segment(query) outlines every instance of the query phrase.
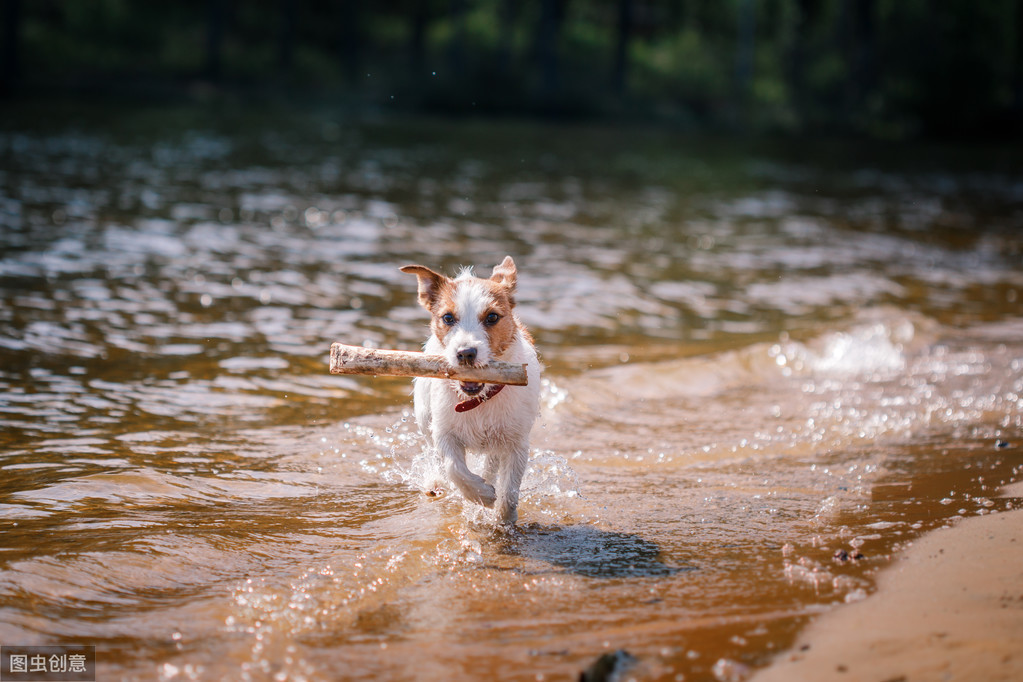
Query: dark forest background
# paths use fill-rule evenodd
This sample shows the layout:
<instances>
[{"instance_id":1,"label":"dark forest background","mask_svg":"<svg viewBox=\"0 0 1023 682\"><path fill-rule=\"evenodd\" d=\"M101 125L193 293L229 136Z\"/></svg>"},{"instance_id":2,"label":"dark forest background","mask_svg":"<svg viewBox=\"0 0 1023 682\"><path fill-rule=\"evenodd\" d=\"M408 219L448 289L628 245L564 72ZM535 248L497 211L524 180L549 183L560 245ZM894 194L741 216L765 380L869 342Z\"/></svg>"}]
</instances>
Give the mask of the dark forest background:
<instances>
[{"instance_id":1,"label":"dark forest background","mask_svg":"<svg viewBox=\"0 0 1023 682\"><path fill-rule=\"evenodd\" d=\"M329 102L358 109L651 122L698 130L841 134L885 138L1019 135L1023 130L1023 0L374 0L2 0L0 87L7 101L51 96L126 97L150 101L207 99L226 96L286 103Z\"/></svg>"}]
</instances>

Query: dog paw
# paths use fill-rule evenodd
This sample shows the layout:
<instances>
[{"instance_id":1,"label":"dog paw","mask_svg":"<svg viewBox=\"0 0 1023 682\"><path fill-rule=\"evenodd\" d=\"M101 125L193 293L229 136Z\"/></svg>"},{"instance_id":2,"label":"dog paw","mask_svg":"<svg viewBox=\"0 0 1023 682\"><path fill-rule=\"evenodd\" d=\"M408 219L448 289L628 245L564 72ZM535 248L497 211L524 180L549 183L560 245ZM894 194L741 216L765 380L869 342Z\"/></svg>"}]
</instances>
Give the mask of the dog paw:
<instances>
[{"instance_id":1,"label":"dog paw","mask_svg":"<svg viewBox=\"0 0 1023 682\"><path fill-rule=\"evenodd\" d=\"M496 501L496 493L495 489L492 485L484 483L479 493L479 498L477 502L485 507L492 508Z\"/></svg>"},{"instance_id":2,"label":"dog paw","mask_svg":"<svg viewBox=\"0 0 1023 682\"><path fill-rule=\"evenodd\" d=\"M514 529L518 519L517 508L501 505L498 511L498 515L500 523L502 526L508 529Z\"/></svg>"}]
</instances>

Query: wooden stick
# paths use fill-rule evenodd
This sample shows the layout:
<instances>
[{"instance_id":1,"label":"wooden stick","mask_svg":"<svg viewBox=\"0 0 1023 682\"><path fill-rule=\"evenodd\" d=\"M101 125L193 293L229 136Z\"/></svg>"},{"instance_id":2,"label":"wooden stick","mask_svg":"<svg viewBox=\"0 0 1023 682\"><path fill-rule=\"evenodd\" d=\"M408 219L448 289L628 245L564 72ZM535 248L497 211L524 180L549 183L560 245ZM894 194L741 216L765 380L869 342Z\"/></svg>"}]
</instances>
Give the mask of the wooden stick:
<instances>
[{"instance_id":1,"label":"wooden stick","mask_svg":"<svg viewBox=\"0 0 1023 682\"><path fill-rule=\"evenodd\" d=\"M460 381L524 386L528 383L526 365L495 361L484 367L453 366L442 356L416 352L373 349L333 342L330 348L330 374L356 374L382 376L412 376L450 379Z\"/></svg>"}]
</instances>

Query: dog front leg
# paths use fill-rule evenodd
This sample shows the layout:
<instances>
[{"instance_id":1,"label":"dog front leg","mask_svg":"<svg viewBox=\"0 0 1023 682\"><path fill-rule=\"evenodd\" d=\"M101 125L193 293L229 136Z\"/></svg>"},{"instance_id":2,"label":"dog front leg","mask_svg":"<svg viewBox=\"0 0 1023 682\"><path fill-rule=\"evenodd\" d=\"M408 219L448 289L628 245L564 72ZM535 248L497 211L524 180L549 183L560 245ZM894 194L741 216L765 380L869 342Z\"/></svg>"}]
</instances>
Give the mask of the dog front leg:
<instances>
[{"instance_id":1,"label":"dog front leg","mask_svg":"<svg viewBox=\"0 0 1023 682\"><path fill-rule=\"evenodd\" d=\"M514 526L517 521L517 509L522 479L528 464L528 444L521 444L501 459L498 473L497 484L498 497L497 504L497 512L501 523Z\"/></svg>"},{"instance_id":2,"label":"dog front leg","mask_svg":"<svg viewBox=\"0 0 1023 682\"><path fill-rule=\"evenodd\" d=\"M501 451L492 451L486 454L484 461L484 466L482 474L484 480L496 486L501 465L503 459L505 454Z\"/></svg>"},{"instance_id":3,"label":"dog front leg","mask_svg":"<svg viewBox=\"0 0 1023 682\"><path fill-rule=\"evenodd\" d=\"M438 444L446 476L451 483L457 488L466 499L487 507L493 507L496 500L495 487L487 483L479 476L471 472L468 468L465 461L465 448L456 438L449 436L440 440Z\"/></svg>"}]
</instances>

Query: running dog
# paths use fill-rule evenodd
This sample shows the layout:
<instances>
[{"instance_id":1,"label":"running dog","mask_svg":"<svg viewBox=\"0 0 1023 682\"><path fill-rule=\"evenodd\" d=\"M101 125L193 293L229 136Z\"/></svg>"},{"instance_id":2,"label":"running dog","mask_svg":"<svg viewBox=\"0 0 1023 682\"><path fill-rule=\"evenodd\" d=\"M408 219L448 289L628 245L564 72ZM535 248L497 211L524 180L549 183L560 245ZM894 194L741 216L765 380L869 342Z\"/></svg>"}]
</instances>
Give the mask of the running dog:
<instances>
[{"instance_id":1,"label":"running dog","mask_svg":"<svg viewBox=\"0 0 1023 682\"><path fill-rule=\"evenodd\" d=\"M541 368L531 335L514 314L517 268L510 255L486 279L474 276L470 267L453 279L420 265L402 266L401 271L418 277L418 302L431 313L431 334L423 349L429 353L442 355L453 365L485 366L492 361L527 364L528 386L509 386L431 378L414 379L414 406L417 423L428 443L439 455L446 480L468 500L495 509L502 524L515 525L520 486L528 461L530 431L539 413L540 376ZM466 463L466 450L485 455L482 477L471 471Z\"/></svg>"}]
</instances>

